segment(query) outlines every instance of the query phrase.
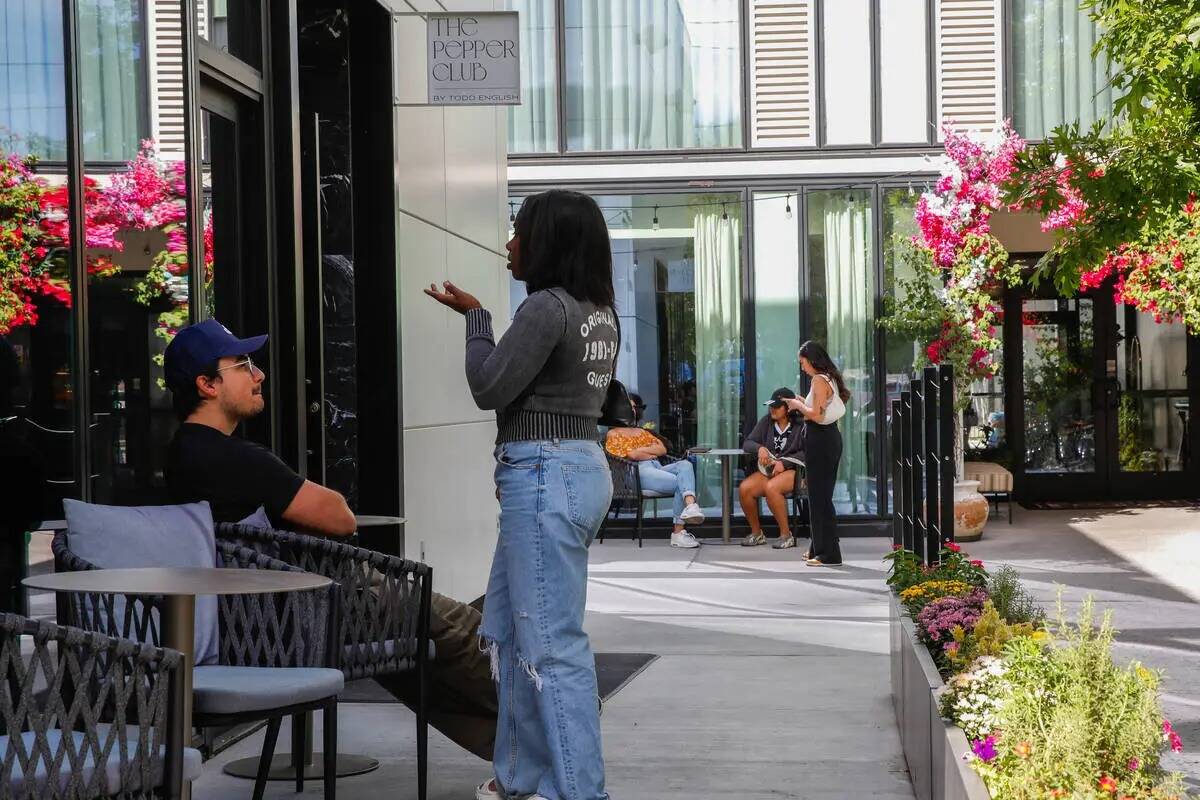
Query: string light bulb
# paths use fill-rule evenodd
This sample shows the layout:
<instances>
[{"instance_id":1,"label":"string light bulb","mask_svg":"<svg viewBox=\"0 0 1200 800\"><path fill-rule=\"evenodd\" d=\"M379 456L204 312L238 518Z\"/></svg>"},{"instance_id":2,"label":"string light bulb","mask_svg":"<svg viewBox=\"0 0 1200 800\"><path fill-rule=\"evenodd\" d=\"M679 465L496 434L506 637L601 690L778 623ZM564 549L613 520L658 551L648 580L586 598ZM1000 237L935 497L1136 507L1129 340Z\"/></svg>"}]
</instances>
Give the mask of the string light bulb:
<instances>
[{"instance_id":1,"label":"string light bulb","mask_svg":"<svg viewBox=\"0 0 1200 800\"><path fill-rule=\"evenodd\" d=\"M654 206L654 214L652 222L652 229L656 231L660 230L660 224L658 216L658 206Z\"/></svg>"},{"instance_id":2,"label":"string light bulb","mask_svg":"<svg viewBox=\"0 0 1200 800\"><path fill-rule=\"evenodd\" d=\"M728 221L728 217L726 205L725 203L722 203L722 221Z\"/></svg>"},{"instance_id":3,"label":"string light bulb","mask_svg":"<svg viewBox=\"0 0 1200 800\"><path fill-rule=\"evenodd\" d=\"M515 222L515 213L514 206L515 204L510 202L510 219L509 217L510 224Z\"/></svg>"},{"instance_id":4,"label":"string light bulb","mask_svg":"<svg viewBox=\"0 0 1200 800\"><path fill-rule=\"evenodd\" d=\"M793 212L790 203L790 193L787 197L785 208L785 218L789 221L793 219Z\"/></svg>"}]
</instances>

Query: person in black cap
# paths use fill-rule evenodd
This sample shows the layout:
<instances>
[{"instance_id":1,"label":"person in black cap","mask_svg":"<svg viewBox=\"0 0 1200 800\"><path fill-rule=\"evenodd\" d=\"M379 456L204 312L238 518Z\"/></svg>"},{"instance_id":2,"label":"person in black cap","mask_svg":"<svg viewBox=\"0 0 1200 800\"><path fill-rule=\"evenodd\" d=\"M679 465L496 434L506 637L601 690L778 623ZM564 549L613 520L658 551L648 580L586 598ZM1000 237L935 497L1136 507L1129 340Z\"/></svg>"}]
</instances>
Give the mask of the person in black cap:
<instances>
[{"instance_id":1,"label":"person in black cap","mask_svg":"<svg viewBox=\"0 0 1200 800\"><path fill-rule=\"evenodd\" d=\"M173 501L181 503L209 501L215 522L269 522L273 528L295 529L329 535L350 535L356 530L356 521L342 494L302 478L266 447L233 435L239 424L264 410L262 390L265 374L250 358L268 341L265 335L240 340L216 320L207 320L179 331L165 351L164 369L180 425L169 446L166 468L167 486ZM269 519L257 518L260 507Z\"/></svg>"},{"instance_id":2,"label":"person in black cap","mask_svg":"<svg viewBox=\"0 0 1200 800\"><path fill-rule=\"evenodd\" d=\"M795 487L797 462L803 462L802 423L789 412L787 400L795 398L795 393L789 388L779 388L772 393L770 400L765 403L768 407L768 414L761 418L743 444L743 450L754 458L758 469L750 473L739 485L740 502L751 532L742 543L744 547L766 544L766 538L761 529L758 500L763 497L779 526L780 538L772 547L779 549L795 547L795 540L790 530L788 510L788 500Z\"/></svg>"}]
</instances>

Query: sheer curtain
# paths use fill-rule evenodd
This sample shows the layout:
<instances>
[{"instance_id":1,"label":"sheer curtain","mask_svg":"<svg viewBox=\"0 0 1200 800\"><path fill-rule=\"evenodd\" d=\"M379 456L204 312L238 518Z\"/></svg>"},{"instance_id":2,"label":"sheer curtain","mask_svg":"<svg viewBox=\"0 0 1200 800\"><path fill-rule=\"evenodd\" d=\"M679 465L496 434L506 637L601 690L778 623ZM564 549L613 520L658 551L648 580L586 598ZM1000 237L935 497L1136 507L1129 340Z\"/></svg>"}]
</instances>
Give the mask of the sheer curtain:
<instances>
[{"instance_id":1,"label":"sheer curtain","mask_svg":"<svg viewBox=\"0 0 1200 800\"><path fill-rule=\"evenodd\" d=\"M702 444L719 448L734 448L739 446L743 367L741 355L741 284L739 264L740 220L734 215L722 220L722 212L701 207L694 218L695 293L695 343L698 441ZM708 503L720 499L720 465L715 459L701 458L698 464L697 486Z\"/></svg>"},{"instance_id":2,"label":"sheer curtain","mask_svg":"<svg viewBox=\"0 0 1200 800\"><path fill-rule=\"evenodd\" d=\"M89 160L124 161L136 155L147 111L143 20L140 0L79 0L81 101L83 113L84 157ZM0 146L50 160L65 160L65 114L61 3L38 0L4 0L0 5Z\"/></svg>"},{"instance_id":3,"label":"sheer curtain","mask_svg":"<svg viewBox=\"0 0 1200 800\"><path fill-rule=\"evenodd\" d=\"M740 26L737 0L567 0L565 18L567 83L564 100L569 150L630 150L734 147L740 144Z\"/></svg>"},{"instance_id":4,"label":"sheer curtain","mask_svg":"<svg viewBox=\"0 0 1200 800\"><path fill-rule=\"evenodd\" d=\"M1028 138L1042 139L1060 124L1078 122L1085 128L1100 120L1111 118L1114 96L1109 82L1110 70L1104 57L1093 58L1092 49L1098 37L1097 27L1077 0L1012 0L1015 85L1014 123L1019 133Z\"/></svg>"},{"instance_id":5,"label":"sheer curtain","mask_svg":"<svg viewBox=\"0 0 1200 800\"><path fill-rule=\"evenodd\" d=\"M557 151L557 120L556 99L557 77L555 6L554 0L509 0L509 8L520 12L521 44L521 71L522 105L509 107L508 115L509 153L535 153Z\"/></svg>"},{"instance_id":6,"label":"sheer curtain","mask_svg":"<svg viewBox=\"0 0 1200 800\"><path fill-rule=\"evenodd\" d=\"M872 265L871 212L869 195L857 193L824 195L823 217L826 347L835 363L839 366L853 395L840 425L843 437L843 454L838 478L845 483L851 512L871 511L873 503L864 493L863 479L870 475L868 462L869 434L874 434L874 418L869 406L872 382L874 277Z\"/></svg>"}]
</instances>

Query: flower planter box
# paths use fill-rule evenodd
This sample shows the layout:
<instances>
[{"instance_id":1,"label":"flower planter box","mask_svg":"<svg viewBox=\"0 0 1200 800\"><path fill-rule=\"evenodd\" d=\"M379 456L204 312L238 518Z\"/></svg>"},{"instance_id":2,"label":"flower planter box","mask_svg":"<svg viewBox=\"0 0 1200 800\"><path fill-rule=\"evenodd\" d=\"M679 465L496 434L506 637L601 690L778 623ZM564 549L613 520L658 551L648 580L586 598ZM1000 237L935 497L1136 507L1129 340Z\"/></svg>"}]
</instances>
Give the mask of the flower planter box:
<instances>
[{"instance_id":1,"label":"flower planter box","mask_svg":"<svg viewBox=\"0 0 1200 800\"><path fill-rule=\"evenodd\" d=\"M962 730L942 720L934 692L944 684L927 650L917 638L913 623L894 595L890 598L890 659L893 702L904 753L917 800L990 800L990 795L981 779L970 767L966 759L971 750Z\"/></svg>"}]
</instances>

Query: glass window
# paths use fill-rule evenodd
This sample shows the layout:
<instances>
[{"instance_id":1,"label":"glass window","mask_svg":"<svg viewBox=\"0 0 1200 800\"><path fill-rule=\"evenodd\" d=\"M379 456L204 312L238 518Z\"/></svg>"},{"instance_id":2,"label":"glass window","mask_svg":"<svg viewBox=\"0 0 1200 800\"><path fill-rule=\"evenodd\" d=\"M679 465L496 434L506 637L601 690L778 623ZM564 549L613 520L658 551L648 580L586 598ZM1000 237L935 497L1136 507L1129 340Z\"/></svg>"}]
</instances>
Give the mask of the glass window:
<instances>
[{"instance_id":1,"label":"glass window","mask_svg":"<svg viewBox=\"0 0 1200 800\"><path fill-rule=\"evenodd\" d=\"M757 391L756 408L760 408L776 388L787 387L799 392L800 374L797 353L800 343L800 297L798 196L782 196L777 192L766 192L754 195L754 295Z\"/></svg>"},{"instance_id":2,"label":"glass window","mask_svg":"<svg viewBox=\"0 0 1200 800\"><path fill-rule=\"evenodd\" d=\"M1012 0L1012 30L1014 73L1014 124L1020 135L1032 139L1044 139L1056 126L1076 122L1086 127L1111 117L1114 98L1108 65L1104 57L1093 58L1092 52L1097 38L1097 28L1086 10L1080 9L1078 0Z\"/></svg>"},{"instance_id":3,"label":"glass window","mask_svg":"<svg viewBox=\"0 0 1200 800\"><path fill-rule=\"evenodd\" d=\"M822 74L825 118L823 122L826 140L830 144L870 144L872 140L872 92L871 23L870 0L839 0L823 4L823 35L825 43Z\"/></svg>"},{"instance_id":4,"label":"glass window","mask_svg":"<svg viewBox=\"0 0 1200 800\"><path fill-rule=\"evenodd\" d=\"M12 475L30 476L29 484L12 494L7 517L22 517L22 527L43 519L62 519L62 499L83 497L76 467L76 388L73 370L76 343L72 311L74 292L71 276L69 242L75 241L67 212L68 192L64 175L36 175L31 162L11 157L0 148L0 242L5 242L0 256L0 450ZM95 496L103 499L107 473L100 462L90 475ZM89 432L94 448L100 451L105 433L102 420L97 420ZM7 566L9 549L4 543L0 566ZM63 119L55 119L56 126L63 127ZM29 276L14 282L16 274Z\"/></svg>"},{"instance_id":5,"label":"glass window","mask_svg":"<svg viewBox=\"0 0 1200 800\"><path fill-rule=\"evenodd\" d=\"M584 151L621 151L740 147L741 143L741 32L738 0L630 0L616 4L605 0L567 0L565 4L566 64L565 111L568 149Z\"/></svg>"},{"instance_id":6,"label":"glass window","mask_svg":"<svg viewBox=\"0 0 1200 800\"><path fill-rule=\"evenodd\" d=\"M555 152L558 148L557 135L557 37L554 0L510 0L509 7L520 13L521 40L521 71L522 105L510 106L508 112L509 152L514 154Z\"/></svg>"},{"instance_id":7,"label":"glass window","mask_svg":"<svg viewBox=\"0 0 1200 800\"><path fill-rule=\"evenodd\" d=\"M142 0L79 0L80 69L84 158L93 161L121 161L134 157L148 128L147 67ZM0 148L57 162L66 160L65 102L61 3L32 0L9 0L0 6Z\"/></svg>"},{"instance_id":8,"label":"glass window","mask_svg":"<svg viewBox=\"0 0 1200 800\"><path fill-rule=\"evenodd\" d=\"M228 53L257 69L261 68L261 20L258 0L208 0L198 3L198 29L200 36L215 48Z\"/></svg>"},{"instance_id":9,"label":"glass window","mask_svg":"<svg viewBox=\"0 0 1200 800\"><path fill-rule=\"evenodd\" d=\"M1022 359L1025 449L1024 465L1026 473L1087 473L1096 471L1096 437L1092 366L1095 344L1094 307L1092 298L1072 299L1024 299L1021 306Z\"/></svg>"},{"instance_id":10,"label":"glass window","mask_svg":"<svg viewBox=\"0 0 1200 800\"><path fill-rule=\"evenodd\" d=\"M880 24L880 63L881 133L883 142L894 143L925 142L929 135L928 107L927 12L925 0L888 0L879 4Z\"/></svg>"},{"instance_id":11,"label":"glass window","mask_svg":"<svg viewBox=\"0 0 1200 800\"><path fill-rule=\"evenodd\" d=\"M617 375L630 391L641 395L647 406L644 415L668 441L671 453L679 454L693 446L737 447L741 444L745 368L742 349L741 242L742 231L741 198L734 194L596 195L608 223L612 244L615 298L623 336ZM716 458L697 459L697 476L701 502L719 516L720 468ZM513 312L524 298L524 286L513 281L511 298Z\"/></svg>"},{"instance_id":12,"label":"glass window","mask_svg":"<svg viewBox=\"0 0 1200 800\"><path fill-rule=\"evenodd\" d=\"M875 289L871 192L866 190L815 191L808 194L808 288L812 338L823 343L841 370L852 396L841 424L844 446L834 500L840 513L873 514L878 510L875 445L875 413L879 399L874 393Z\"/></svg>"},{"instance_id":13,"label":"glass window","mask_svg":"<svg viewBox=\"0 0 1200 800\"><path fill-rule=\"evenodd\" d=\"M1187 388L1187 337L1185 327L1178 322L1156 324L1152 316L1127 306L1118 306L1116 310L1118 329L1117 374L1119 393L1117 415L1119 468L1127 472L1160 472L1185 470L1189 456L1187 442L1189 403Z\"/></svg>"}]
</instances>

